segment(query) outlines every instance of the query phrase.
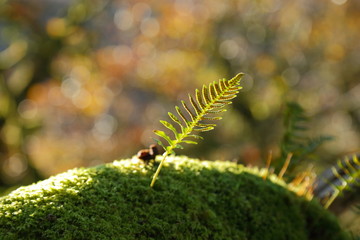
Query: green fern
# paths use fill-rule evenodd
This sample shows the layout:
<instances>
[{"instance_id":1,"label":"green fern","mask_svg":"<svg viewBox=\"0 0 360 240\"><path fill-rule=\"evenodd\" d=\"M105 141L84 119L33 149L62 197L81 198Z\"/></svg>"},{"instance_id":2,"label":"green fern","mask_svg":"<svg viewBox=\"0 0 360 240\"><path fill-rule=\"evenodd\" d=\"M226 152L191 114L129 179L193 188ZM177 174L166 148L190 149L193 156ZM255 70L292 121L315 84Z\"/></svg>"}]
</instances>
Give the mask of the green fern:
<instances>
[{"instance_id":1,"label":"green fern","mask_svg":"<svg viewBox=\"0 0 360 240\"><path fill-rule=\"evenodd\" d=\"M175 149L179 148L182 149L181 143L194 144L198 144L195 140L204 138L192 132L203 132L212 130L217 125L212 123L205 123L202 121L211 120L220 120L222 117L214 116L206 116L209 114L217 114L226 111L225 106L231 103L231 99L235 98L238 91L242 88L239 84L243 73L240 73L230 80L221 79L217 82L210 83L208 87L203 84L202 91L196 89L195 94L195 100L189 93L189 99L192 109L183 101L181 101L183 107L187 113L188 117L186 117L183 111L177 106L175 107L178 117L172 113L168 112L169 116L173 122L179 125L180 131L172 124L166 121L160 120L161 123L175 135L173 139L163 131L159 130L154 130L154 133L160 137L168 143L166 147L162 141L155 139L158 144L163 147L165 151L161 161L154 175L150 185L152 188L168 155L173 153Z\"/></svg>"},{"instance_id":2,"label":"green fern","mask_svg":"<svg viewBox=\"0 0 360 240\"><path fill-rule=\"evenodd\" d=\"M357 156L355 154L352 159L346 158L341 161L339 160L336 167L331 168L333 176L336 178L332 181L330 183L334 190L329 198L323 207L328 208L336 198L346 190L350 190L356 185L360 185L360 162Z\"/></svg>"},{"instance_id":3,"label":"green fern","mask_svg":"<svg viewBox=\"0 0 360 240\"><path fill-rule=\"evenodd\" d=\"M282 141L280 145L281 149L281 158L276 167L278 171L284 163L289 153L293 154L289 168L290 172L299 162L307 158L322 144L327 141L332 140L332 136L320 136L313 138L307 137L306 133L308 129L307 126L309 119L306 115L304 110L298 103L294 102L287 103L284 119L284 123L285 131Z\"/></svg>"}]
</instances>

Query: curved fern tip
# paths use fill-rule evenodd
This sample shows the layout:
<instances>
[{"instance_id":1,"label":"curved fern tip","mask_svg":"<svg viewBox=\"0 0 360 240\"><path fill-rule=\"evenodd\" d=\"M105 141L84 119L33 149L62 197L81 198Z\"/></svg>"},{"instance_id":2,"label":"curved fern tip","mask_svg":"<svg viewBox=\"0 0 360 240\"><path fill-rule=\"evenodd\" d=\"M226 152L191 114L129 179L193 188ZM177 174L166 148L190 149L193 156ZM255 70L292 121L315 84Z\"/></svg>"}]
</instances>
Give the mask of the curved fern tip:
<instances>
[{"instance_id":1,"label":"curved fern tip","mask_svg":"<svg viewBox=\"0 0 360 240\"><path fill-rule=\"evenodd\" d=\"M240 81L241 79L244 75L244 73L240 72L242 73L235 74L237 75L233 77L230 81L235 80L236 80Z\"/></svg>"}]
</instances>

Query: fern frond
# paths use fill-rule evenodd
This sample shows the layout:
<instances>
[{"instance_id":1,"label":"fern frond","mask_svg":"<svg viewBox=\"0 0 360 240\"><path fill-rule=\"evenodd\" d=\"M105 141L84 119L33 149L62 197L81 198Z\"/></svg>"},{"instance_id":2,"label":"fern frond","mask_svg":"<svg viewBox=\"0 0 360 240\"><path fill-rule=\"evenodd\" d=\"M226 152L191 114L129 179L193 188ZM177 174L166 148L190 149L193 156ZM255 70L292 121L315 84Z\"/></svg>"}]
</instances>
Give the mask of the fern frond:
<instances>
[{"instance_id":1,"label":"fern frond","mask_svg":"<svg viewBox=\"0 0 360 240\"><path fill-rule=\"evenodd\" d=\"M355 186L360 184L360 162L358 156L354 155L350 160L347 156L344 160L338 160L336 165L332 167L325 173L326 179L322 180L322 182L319 182L315 192L317 197L321 199L325 199L324 207L328 208L337 197L347 190L351 190Z\"/></svg>"},{"instance_id":2,"label":"fern frond","mask_svg":"<svg viewBox=\"0 0 360 240\"><path fill-rule=\"evenodd\" d=\"M308 129L307 126L309 119L306 115L304 110L298 103L294 102L288 102L286 108L284 118L284 122L285 132L282 140L280 145L281 151L281 158L278 162L276 166L276 170L279 170L284 163L289 153L293 153L292 161L289 167L290 172L300 161L309 157L319 146L325 142L334 139L330 136L321 136L313 138L309 138L306 133Z\"/></svg>"},{"instance_id":3,"label":"fern frond","mask_svg":"<svg viewBox=\"0 0 360 240\"><path fill-rule=\"evenodd\" d=\"M162 159L154 175L150 186L153 186L164 162L167 156L173 152L177 148L182 148L181 143L192 144L197 144L195 140L203 138L193 133L194 131L199 132L211 131L217 124L202 122L205 120L220 120L222 117L212 116L206 116L209 114L217 114L226 111L225 106L231 104L231 100L236 97L236 95L242 87L239 84L244 73L239 73L233 78L229 80L222 79L217 82L215 81L207 86L203 85L202 90L195 89L195 98L189 94L189 99L190 105L183 101L180 102L184 110L177 106L174 107L179 118L172 113L168 112L169 118L180 127L180 131L172 124L163 120L160 121L166 128L173 132L174 138L170 138L164 131L156 130L153 132L168 143L166 147L161 140L155 140L159 145L163 147L165 151ZM185 109L186 115L183 113Z\"/></svg>"}]
</instances>

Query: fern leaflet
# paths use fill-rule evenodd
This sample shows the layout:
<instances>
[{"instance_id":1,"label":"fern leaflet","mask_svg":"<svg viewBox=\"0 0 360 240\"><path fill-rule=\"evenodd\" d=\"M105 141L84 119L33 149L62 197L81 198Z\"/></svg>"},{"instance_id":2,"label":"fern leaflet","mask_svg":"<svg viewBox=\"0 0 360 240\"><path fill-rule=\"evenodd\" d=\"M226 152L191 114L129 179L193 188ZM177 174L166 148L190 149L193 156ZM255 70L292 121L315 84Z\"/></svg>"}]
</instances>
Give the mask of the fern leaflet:
<instances>
[{"instance_id":1,"label":"fern leaflet","mask_svg":"<svg viewBox=\"0 0 360 240\"><path fill-rule=\"evenodd\" d=\"M207 86L203 85L202 90L195 89L195 98L189 94L190 106L185 101L181 101L184 110L182 110L177 105L175 109L178 116L170 112L168 114L171 120L179 126L180 131L172 124L166 121L161 120L160 122L173 133L174 137L172 138L163 131L159 130L154 130L154 133L160 137L168 143L166 147L161 140L154 139L158 144L163 147L165 151L162 157L162 159L154 175L150 186L153 187L165 160L168 155L173 153L175 149L179 148L182 149L182 143L193 144L197 144L196 140L203 138L197 134L192 133L195 132L211 131L217 125L212 123L204 123L205 120L220 120L221 117L206 116L209 114L216 114L226 111L225 106L231 104L231 100L236 97L236 95L241 88L240 83L243 73L239 73L233 78L229 80L222 79L217 82L215 81ZM186 115L183 113L185 109Z\"/></svg>"}]
</instances>

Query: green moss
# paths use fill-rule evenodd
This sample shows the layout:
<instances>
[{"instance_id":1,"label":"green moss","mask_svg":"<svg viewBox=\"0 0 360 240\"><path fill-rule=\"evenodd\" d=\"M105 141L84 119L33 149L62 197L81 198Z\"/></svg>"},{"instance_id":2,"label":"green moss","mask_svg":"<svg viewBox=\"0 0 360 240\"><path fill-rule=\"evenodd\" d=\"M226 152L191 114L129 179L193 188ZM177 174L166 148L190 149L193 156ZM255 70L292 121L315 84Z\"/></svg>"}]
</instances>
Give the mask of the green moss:
<instances>
[{"instance_id":1,"label":"green moss","mask_svg":"<svg viewBox=\"0 0 360 240\"><path fill-rule=\"evenodd\" d=\"M272 176L273 181L265 181L256 174L257 170L226 162L204 162L184 157L170 157L153 189L148 186L155 167L145 166L133 160L114 161L114 163L91 168L75 169L29 186L21 188L0 199L0 239L169 239L277 239L316 239L339 240L348 238L338 225L336 219L315 202L309 202L287 190L284 183Z\"/></svg>"}]
</instances>

